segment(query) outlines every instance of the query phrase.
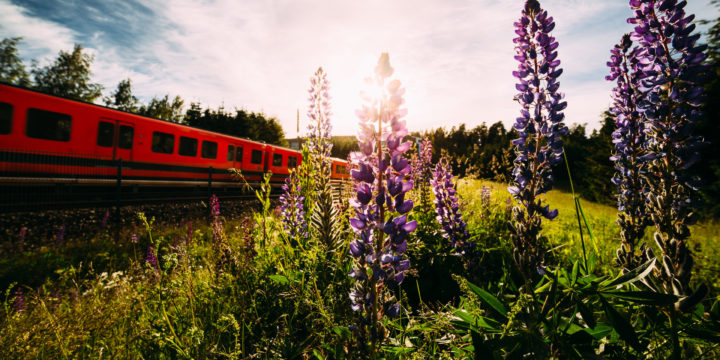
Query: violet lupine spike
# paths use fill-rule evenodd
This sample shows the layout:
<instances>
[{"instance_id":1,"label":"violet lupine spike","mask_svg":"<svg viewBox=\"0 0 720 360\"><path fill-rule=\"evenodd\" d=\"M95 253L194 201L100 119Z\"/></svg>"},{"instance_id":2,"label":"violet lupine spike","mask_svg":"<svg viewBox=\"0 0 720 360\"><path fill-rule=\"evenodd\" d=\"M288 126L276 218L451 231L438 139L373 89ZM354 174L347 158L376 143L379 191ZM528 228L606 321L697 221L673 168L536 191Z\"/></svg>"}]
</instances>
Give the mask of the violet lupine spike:
<instances>
[{"instance_id":1,"label":"violet lupine spike","mask_svg":"<svg viewBox=\"0 0 720 360\"><path fill-rule=\"evenodd\" d=\"M300 238L306 238L308 235L308 227L305 219L304 202L305 198L302 194L301 187L298 180L296 172L292 171L285 181L282 187L282 193L279 198L280 206L281 219L285 232L291 241L295 242Z\"/></svg>"},{"instance_id":2,"label":"violet lupine spike","mask_svg":"<svg viewBox=\"0 0 720 360\"><path fill-rule=\"evenodd\" d=\"M154 248L150 245L147 250L146 259L145 259L148 264L153 268L154 268L156 272L159 272L158 260L157 259Z\"/></svg>"},{"instance_id":3,"label":"violet lupine spike","mask_svg":"<svg viewBox=\"0 0 720 360\"><path fill-rule=\"evenodd\" d=\"M224 234L220 217L219 201L214 193L210 199L211 215L212 219L213 241L213 245L217 246L219 242L223 240L222 238Z\"/></svg>"},{"instance_id":4,"label":"violet lupine spike","mask_svg":"<svg viewBox=\"0 0 720 360\"><path fill-rule=\"evenodd\" d=\"M550 34L556 24L536 0L528 0L520 18L515 24L515 59L519 62L518 69L512 73L519 81L515 88L520 92L515 98L521 106L521 116L517 118L514 127L521 137L512 141L516 152L513 186L507 188L518 204L513 210L514 229L513 233L514 253L513 257L526 281L530 281L537 270L542 268L544 253L540 240L540 234L542 217L551 220L557 216L557 210L550 210L548 206L543 206L538 196L551 189L553 180L551 167L562 161L563 145L561 137L569 132L563 122L564 116L562 112L566 107L562 94L558 92L559 85L558 78L562 72L557 55L558 42Z\"/></svg>"},{"instance_id":5,"label":"violet lupine spike","mask_svg":"<svg viewBox=\"0 0 720 360\"><path fill-rule=\"evenodd\" d=\"M413 157L411 165L412 169L412 174L411 178L414 182L415 186L415 191L418 197L420 209L424 212L429 212L431 207L430 192L429 185L432 178L433 165L432 164L432 142L426 135L422 141L417 156Z\"/></svg>"},{"instance_id":6,"label":"violet lupine spike","mask_svg":"<svg viewBox=\"0 0 720 360\"><path fill-rule=\"evenodd\" d=\"M665 0L630 0L630 6L636 15L627 21L635 26L630 38L639 44L640 49L636 55L640 73L640 86L643 91L643 97L638 106L645 119L648 183L648 213L656 228L655 239L662 253L656 257L650 250L645 253L648 258L657 257L659 265L655 274L663 281L663 292L679 295L693 295L675 305L677 309L685 311L691 309L704 295L708 288L703 285L693 293L689 286L693 261L692 255L685 242L690 235L689 226L697 220L692 210L699 185L699 179L686 170L699 159L699 150L703 143L700 138L692 135L695 122L701 115L699 108L704 100L703 87L703 73L707 70L705 49L707 45L695 45L701 34L695 33L694 15L686 15L684 9L687 1Z\"/></svg>"},{"instance_id":7,"label":"violet lupine spike","mask_svg":"<svg viewBox=\"0 0 720 360\"><path fill-rule=\"evenodd\" d=\"M405 195L413 186L413 181L405 179L412 169L403 154L410 149L410 143L402 141L407 132L404 119L407 110L402 108L404 91L399 80L389 80L393 72L387 53L382 53L373 78L366 79L366 83L380 92L376 98L364 93L365 104L356 112L361 121L358 137L360 152L352 153L352 161L356 168L351 171L356 195L351 201L356 215L349 221L357 237L350 244L350 253L356 261L350 276L357 280L350 296L352 309L363 314L362 324L369 326L370 336L374 341L382 338L379 321L383 313L390 316L399 314L399 307L385 289L398 286L404 280L404 273L409 269L410 261L402 259L407 247L407 236L417 228L417 221L408 221L407 215L413 208L413 200L405 200ZM374 275L368 278L369 270Z\"/></svg>"},{"instance_id":8,"label":"violet lupine spike","mask_svg":"<svg viewBox=\"0 0 720 360\"><path fill-rule=\"evenodd\" d=\"M313 155L319 156L322 160L327 162L332 149L331 136L332 127L330 117L332 114L330 107L329 84L326 74L320 66L311 79L311 86L308 91L309 95L309 106L307 114L312 121L308 124L308 137L307 139L308 147Z\"/></svg>"},{"instance_id":9,"label":"violet lupine spike","mask_svg":"<svg viewBox=\"0 0 720 360\"><path fill-rule=\"evenodd\" d=\"M647 188L646 179L646 160L644 124L643 119L637 107L642 95L639 90L640 80L639 62L637 56L640 49L632 46L630 35L626 34L622 39L611 51L611 59L607 64L610 69L610 75L605 78L609 81L615 81L616 85L612 91L613 104L610 110L615 118L616 129L612 134L615 151L611 159L615 164L616 172L612 179L618 190L617 200L618 208L618 223L621 229L620 234L622 244L616 253L616 261L625 273L644 263L641 253L645 251L645 244L640 249L640 253L637 252L636 245L642 238L649 219L646 210Z\"/></svg>"},{"instance_id":10,"label":"violet lupine spike","mask_svg":"<svg viewBox=\"0 0 720 360\"><path fill-rule=\"evenodd\" d=\"M15 313L21 313L25 311L25 297L22 288L18 287L13 293L13 297L12 306Z\"/></svg>"},{"instance_id":11,"label":"violet lupine spike","mask_svg":"<svg viewBox=\"0 0 720 360\"><path fill-rule=\"evenodd\" d=\"M436 219L441 226L443 231L443 236L449 240L460 255L467 255L471 254L474 248L474 244L468 241L469 235L465 221L462 220L462 215L460 212L458 199L455 187L453 181L452 168L447 159L443 157L439 160L433 173L433 177L430 181L435 197L435 210L437 215Z\"/></svg>"}]
</instances>

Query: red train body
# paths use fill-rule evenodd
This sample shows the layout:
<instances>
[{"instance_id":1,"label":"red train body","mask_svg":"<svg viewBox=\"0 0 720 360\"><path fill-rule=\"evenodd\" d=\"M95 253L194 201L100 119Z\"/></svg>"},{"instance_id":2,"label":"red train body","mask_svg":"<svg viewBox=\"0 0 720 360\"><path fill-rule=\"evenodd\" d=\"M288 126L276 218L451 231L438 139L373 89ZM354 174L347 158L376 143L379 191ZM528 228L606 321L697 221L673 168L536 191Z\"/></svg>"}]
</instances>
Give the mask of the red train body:
<instances>
[{"instance_id":1,"label":"red train body","mask_svg":"<svg viewBox=\"0 0 720 360\"><path fill-rule=\"evenodd\" d=\"M0 178L58 182L66 181L102 182L112 181L117 177L119 160L122 160L121 173L123 183L172 185L202 183L210 179L214 183L237 183L228 170L232 168L240 169L248 182L258 182L266 172L272 172L271 182L278 183L284 181L290 169L302 163L302 155L295 150L195 128L162 120L145 117L92 104L49 95L0 83ZM349 174L346 161L333 158L332 180L348 180Z\"/></svg>"}]
</instances>

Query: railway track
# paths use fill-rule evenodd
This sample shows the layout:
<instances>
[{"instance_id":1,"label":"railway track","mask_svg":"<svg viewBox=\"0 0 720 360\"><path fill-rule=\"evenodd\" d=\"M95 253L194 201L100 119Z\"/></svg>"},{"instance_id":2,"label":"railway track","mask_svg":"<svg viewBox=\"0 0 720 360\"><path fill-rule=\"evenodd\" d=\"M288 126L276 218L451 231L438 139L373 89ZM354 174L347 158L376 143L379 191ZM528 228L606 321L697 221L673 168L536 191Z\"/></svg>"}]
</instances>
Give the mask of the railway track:
<instances>
[{"instance_id":1,"label":"railway track","mask_svg":"<svg viewBox=\"0 0 720 360\"><path fill-rule=\"evenodd\" d=\"M256 201L255 190L260 189L260 183L177 181L167 181L123 179L59 178L50 178L15 177L11 178L0 178L0 214L57 209L107 208L155 204L208 201L212 194L225 201ZM346 182L332 181L336 200L341 198L349 192ZM277 199L281 192L282 183L271 183L271 198Z\"/></svg>"}]
</instances>

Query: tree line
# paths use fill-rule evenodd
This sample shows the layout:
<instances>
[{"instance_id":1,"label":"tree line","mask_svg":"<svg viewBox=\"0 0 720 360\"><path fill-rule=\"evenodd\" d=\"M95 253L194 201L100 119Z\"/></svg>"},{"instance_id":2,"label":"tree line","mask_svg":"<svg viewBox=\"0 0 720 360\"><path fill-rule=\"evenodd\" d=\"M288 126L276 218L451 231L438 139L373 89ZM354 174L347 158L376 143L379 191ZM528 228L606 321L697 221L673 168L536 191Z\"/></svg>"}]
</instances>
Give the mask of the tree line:
<instances>
[{"instance_id":1,"label":"tree line","mask_svg":"<svg viewBox=\"0 0 720 360\"><path fill-rule=\"evenodd\" d=\"M24 87L57 96L93 103L100 102L108 107L144 116L156 118L204 129L279 145L286 145L284 132L277 119L261 113L251 112L243 109L237 110L233 113L228 112L221 106L216 110L206 107L204 111L200 103L191 103L186 111L185 102L179 95L173 97L168 94L153 97L148 103L143 103L133 94L132 80L128 78L120 81L115 89L107 96L102 96L103 85L93 82L91 68L95 57L86 53L80 44L76 44L72 51L60 51L56 60L42 67L34 60L29 71L22 60L18 50L18 44L23 40L19 36L0 40L0 82Z\"/></svg>"}]
</instances>

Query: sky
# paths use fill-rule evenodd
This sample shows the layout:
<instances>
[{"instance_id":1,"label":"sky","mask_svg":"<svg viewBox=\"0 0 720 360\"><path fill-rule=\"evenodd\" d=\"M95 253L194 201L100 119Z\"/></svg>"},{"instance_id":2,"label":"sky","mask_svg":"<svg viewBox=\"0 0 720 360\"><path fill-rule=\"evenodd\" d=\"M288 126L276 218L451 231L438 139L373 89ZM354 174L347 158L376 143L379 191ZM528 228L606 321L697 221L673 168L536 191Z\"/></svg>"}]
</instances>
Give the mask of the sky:
<instances>
[{"instance_id":1,"label":"sky","mask_svg":"<svg viewBox=\"0 0 720 360\"><path fill-rule=\"evenodd\" d=\"M187 105L195 101L206 107L242 108L278 118L288 137L296 136L296 111L300 110L300 135L304 135L307 124L307 93L312 75L321 65L330 80L333 135L356 135L358 128L355 113L362 103L359 93L365 77L370 76L381 52L388 52L397 77L406 89L407 125L412 132L466 124L468 128L500 121L510 128L520 109L512 99L516 92L512 72L518 66L513 57L513 23L521 14L523 1L519 0L210 0L0 0L0 37L24 37L18 50L28 66L33 59L43 66L54 60L60 50L70 51L76 42L94 56L93 81L103 85L105 96L114 90L120 80L131 78L135 95L147 103L153 96L180 95ZM609 107L612 84L605 80L610 50L631 27L625 20L632 15L626 0L540 0L541 4L557 22L552 34L559 42L558 52L564 71L560 78L560 91L567 96L566 124L587 124L589 130L599 127L602 112ZM707 0L690 0L685 12L707 20L718 18L720 11Z\"/></svg>"}]
</instances>

